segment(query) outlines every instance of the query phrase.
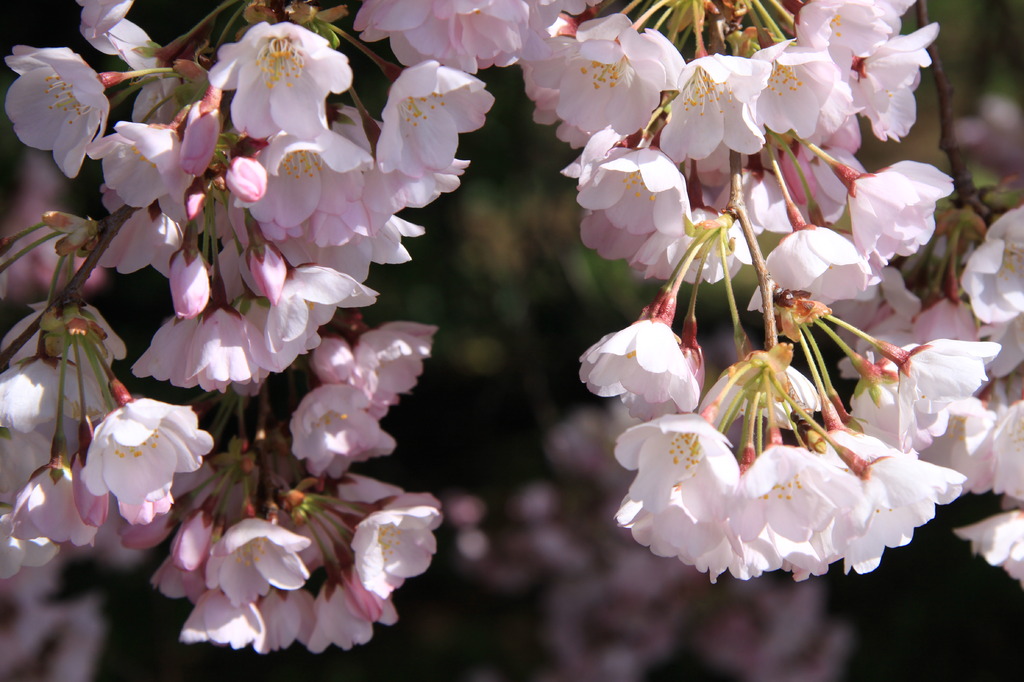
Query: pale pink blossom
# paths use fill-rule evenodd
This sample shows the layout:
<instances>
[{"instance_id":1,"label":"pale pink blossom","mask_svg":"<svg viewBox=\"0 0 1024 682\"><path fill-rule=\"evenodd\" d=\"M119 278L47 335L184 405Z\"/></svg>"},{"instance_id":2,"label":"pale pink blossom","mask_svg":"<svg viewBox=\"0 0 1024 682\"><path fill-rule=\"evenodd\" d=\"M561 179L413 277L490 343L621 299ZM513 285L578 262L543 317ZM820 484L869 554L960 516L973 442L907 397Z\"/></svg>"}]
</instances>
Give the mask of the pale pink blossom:
<instances>
[{"instance_id":1,"label":"pale pink blossom","mask_svg":"<svg viewBox=\"0 0 1024 682\"><path fill-rule=\"evenodd\" d=\"M721 145L731 150L749 154L757 153L765 143L762 127L754 118L752 108L755 100L765 88L772 73L772 66L764 61L732 56L711 55L689 62L680 74L677 87L679 94L672 103L671 117L661 133L661 148L671 159L681 163L688 159L703 159L709 156Z\"/></svg>"},{"instance_id":2,"label":"pale pink blossom","mask_svg":"<svg viewBox=\"0 0 1024 682\"><path fill-rule=\"evenodd\" d=\"M17 574L23 566L34 567L41 566L49 562L57 553L59 549L49 538L40 537L24 540L12 536L12 514L5 514L0 519L0 580L5 580Z\"/></svg>"},{"instance_id":3,"label":"pale pink blossom","mask_svg":"<svg viewBox=\"0 0 1024 682\"><path fill-rule=\"evenodd\" d=\"M372 42L386 37L390 39L391 48L401 63L410 66L433 58L442 64L471 73L493 65L505 66L514 62L527 46L541 40L530 31L529 21L532 3L521 0L485 0L468 4L457 0L368 0L363 2L355 19L354 27L365 41Z\"/></svg>"},{"instance_id":4,"label":"pale pink blossom","mask_svg":"<svg viewBox=\"0 0 1024 682\"><path fill-rule=\"evenodd\" d=\"M557 92L556 112L561 119L576 127L593 132L609 126L621 135L629 135L645 126L659 103L662 91L675 88L677 79L683 67L683 60L678 51L662 34L650 29L641 34L633 28L628 17L620 13L585 21L577 28L574 40L563 40L561 50L550 60L532 63L532 73L537 84Z\"/></svg>"},{"instance_id":5,"label":"pale pink blossom","mask_svg":"<svg viewBox=\"0 0 1024 682\"><path fill-rule=\"evenodd\" d=\"M16 363L0 376L0 427L6 427L25 432L31 431L44 424L52 424L56 421L58 400L64 399L64 417L79 419L83 414L95 418L105 412L105 406L93 372L83 372L85 382L82 387L86 400L84 410L80 400L78 373L72 365L68 367L65 374L65 393L61 397L58 392L60 360L35 358Z\"/></svg>"},{"instance_id":6,"label":"pale pink blossom","mask_svg":"<svg viewBox=\"0 0 1024 682\"><path fill-rule=\"evenodd\" d=\"M94 39L110 30L123 19L133 4L134 0L75 0L82 8L80 29L83 36L88 39Z\"/></svg>"},{"instance_id":7,"label":"pale pink blossom","mask_svg":"<svg viewBox=\"0 0 1024 682\"><path fill-rule=\"evenodd\" d=\"M171 492L152 500L147 499L138 504L118 501L119 513L130 525L152 526L157 517L167 514L171 509L174 501ZM169 533L169 528L165 528Z\"/></svg>"},{"instance_id":8,"label":"pale pink blossom","mask_svg":"<svg viewBox=\"0 0 1024 682\"><path fill-rule=\"evenodd\" d=\"M938 24L933 23L907 35L897 35L862 60L855 60L854 69L856 76L850 80L854 103L871 122L874 135L882 140L890 139L898 140L908 133L916 119L916 100L914 93L920 80L920 68L931 65L931 60L926 49L938 35Z\"/></svg>"},{"instance_id":9,"label":"pale pink blossom","mask_svg":"<svg viewBox=\"0 0 1024 682\"><path fill-rule=\"evenodd\" d=\"M115 125L115 132L89 145L88 152L91 158L102 159L104 183L128 205L143 208L159 200L161 210L178 222L185 222L184 193L191 181L190 176L181 168L180 159L181 143L175 131L169 127L122 121Z\"/></svg>"},{"instance_id":10,"label":"pale pink blossom","mask_svg":"<svg viewBox=\"0 0 1024 682\"><path fill-rule=\"evenodd\" d=\"M992 488L994 492L1007 494L1018 499L1024 499L1024 402L1016 401L998 417L991 433L991 454L993 461Z\"/></svg>"},{"instance_id":11,"label":"pale pink blossom","mask_svg":"<svg viewBox=\"0 0 1024 682\"><path fill-rule=\"evenodd\" d=\"M187 644L207 641L222 645L230 645L232 649L243 648L251 644L257 650L265 649L266 628L265 621L254 603L234 604L219 590L208 590L198 600L192 612L185 623L179 637L180 641Z\"/></svg>"},{"instance_id":12,"label":"pale pink blossom","mask_svg":"<svg viewBox=\"0 0 1024 682\"><path fill-rule=\"evenodd\" d=\"M109 103L98 75L80 56L65 47L39 49L21 45L13 47L13 54L5 58L6 65L20 75L8 89L5 102L5 111L13 123L15 132L23 143L34 148L53 151L54 159L64 174L72 178L77 176L86 152L86 146L104 131L109 111Z\"/></svg>"},{"instance_id":13,"label":"pale pink blossom","mask_svg":"<svg viewBox=\"0 0 1024 682\"><path fill-rule=\"evenodd\" d=\"M1011 577L1020 581L1024 588L1024 511L1017 509L995 515L975 524L955 529L956 536L971 541L971 551L980 555L992 566L1002 566Z\"/></svg>"},{"instance_id":14,"label":"pale pink blossom","mask_svg":"<svg viewBox=\"0 0 1024 682\"><path fill-rule=\"evenodd\" d=\"M825 51L798 47L789 40L757 51L751 58L771 64L772 70L764 90L756 99L752 107L753 118L761 125L779 133L792 131L801 137L820 139L821 134L833 132L835 122L843 120L856 112L849 86L844 82L841 70Z\"/></svg>"},{"instance_id":15,"label":"pale pink blossom","mask_svg":"<svg viewBox=\"0 0 1024 682\"><path fill-rule=\"evenodd\" d=\"M287 265L277 248L272 245L267 245L260 249L250 249L247 253L247 261L250 272L256 285L257 293L268 298L271 304L277 306L280 302L288 271Z\"/></svg>"},{"instance_id":16,"label":"pale pink blossom","mask_svg":"<svg viewBox=\"0 0 1024 682\"><path fill-rule=\"evenodd\" d=\"M50 457L50 437L44 436L41 430L23 431L6 428L0 431L0 496L17 492L27 483L33 472L47 463Z\"/></svg>"},{"instance_id":17,"label":"pale pink blossom","mask_svg":"<svg viewBox=\"0 0 1024 682\"><path fill-rule=\"evenodd\" d=\"M781 537L797 543L810 541L814 533L822 531L840 514L852 509L860 499L860 485L856 478L847 471L829 464L818 454L802 448L783 445L766 447L740 478L737 490L738 503L728 519L741 540L749 541L761 536L765 528L770 528L772 537ZM785 543L778 543L777 548L783 557L787 555Z\"/></svg>"},{"instance_id":18,"label":"pale pink blossom","mask_svg":"<svg viewBox=\"0 0 1024 682\"><path fill-rule=\"evenodd\" d=\"M366 589L385 599L408 578L421 574L427 569L436 550L436 540L432 532L441 524L440 503L430 495L406 493L390 501L380 510L371 513L357 525L352 541L356 569L360 580Z\"/></svg>"},{"instance_id":19,"label":"pale pink blossom","mask_svg":"<svg viewBox=\"0 0 1024 682\"><path fill-rule=\"evenodd\" d=\"M866 56L888 39L892 32L883 9L875 0L816 0L801 7L795 27L799 45L820 49L827 48L837 64L844 68L850 65L854 56Z\"/></svg>"},{"instance_id":20,"label":"pale pink blossom","mask_svg":"<svg viewBox=\"0 0 1024 682\"><path fill-rule=\"evenodd\" d=\"M685 229L685 220L691 215L685 180L675 163L659 150L650 148L635 150L614 148L581 169L578 199L578 203L586 209L603 211L613 225L632 234L649 234L655 230L671 236L681 237Z\"/></svg>"},{"instance_id":21,"label":"pale pink blossom","mask_svg":"<svg viewBox=\"0 0 1024 682\"><path fill-rule=\"evenodd\" d=\"M808 291L811 297L827 304L836 300L854 298L876 279L868 262L858 251L850 240L828 228L806 225L783 238L767 257L768 268L776 282L782 288Z\"/></svg>"},{"instance_id":22,"label":"pale pink blossom","mask_svg":"<svg viewBox=\"0 0 1024 682\"><path fill-rule=\"evenodd\" d=\"M912 161L902 161L877 172L862 174L850 183L848 201L854 242L863 255L868 256L875 253L886 262L895 255L910 255L930 239L935 229L934 213L936 201L952 193L952 179L932 166Z\"/></svg>"},{"instance_id":23,"label":"pale pink blossom","mask_svg":"<svg viewBox=\"0 0 1024 682\"><path fill-rule=\"evenodd\" d=\"M373 623L354 613L342 587L327 582L319 592L314 602L315 624L306 646L313 653L321 653L329 646L333 645L349 651L353 646L368 642L372 637L373 631L372 627ZM388 608L379 621L384 624L391 624L397 621L397 614L388 600Z\"/></svg>"},{"instance_id":24,"label":"pale pink blossom","mask_svg":"<svg viewBox=\"0 0 1024 682\"><path fill-rule=\"evenodd\" d=\"M382 123L376 157L382 171L389 172L396 170L414 178L449 168L454 163L459 134L475 130L483 125L486 113L494 102L493 96L484 89L484 83L475 77L439 64L435 61L426 61L403 71L392 85L382 113Z\"/></svg>"},{"instance_id":25,"label":"pale pink blossom","mask_svg":"<svg viewBox=\"0 0 1024 682\"><path fill-rule=\"evenodd\" d=\"M96 496L111 491L121 503L139 505L147 501L154 502L168 496L174 473L194 471L201 465L201 459L213 446L213 439L208 433L198 428L198 417L190 407L173 405L144 398L130 402L106 415L95 429L82 476L90 491Z\"/></svg>"},{"instance_id":26,"label":"pale pink blossom","mask_svg":"<svg viewBox=\"0 0 1024 682\"><path fill-rule=\"evenodd\" d=\"M326 129L314 138L306 139L287 134L275 135L259 156L259 161L266 168L265 191L249 209L255 218L263 224L272 223L278 228L293 232L293 228L308 220L329 203L336 194L355 199L362 187L361 172L373 166L373 159L366 150L343 135ZM259 189L260 178L253 178L249 180ZM254 169L246 169L249 173L259 173Z\"/></svg>"},{"instance_id":27,"label":"pale pink blossom","mask_svg":"<svg viewBox=\"0 0 1024 682\"><path fill-rule=\"evenodd\" d=\"M330 47L326 39L294 23L282 22L273 25L264 22L252 26L238 43L225 44L218 50L218 61L209 72L210 85L223 90L236 90L231 103L231 118L236 128L254 137L265 138L283 131L304 139L313 139L327 128L325 100L328 93L341 93L348 89L352 81L352 72L346 56Z\"/></svg>"},{"instance_id":28,"label":"pale pink blossom","mask_svg":"<svg viewBox=\"0 0 1024 682\"><path fill-rule=\"evenodd\" d=\"M360 461L392 452L396 444L394 439L381 429L377 419L368 414L369 400L362 391L344 384L329 384L317 388L304 396L292 417L290 428L293 438L292 451L295 456L305 461L307 467L313 475L327 474L336 477L341 475L352 461Z\"/></svg>"},{"instance_id":29,"label":"pale pink blossom","mask_svg":"<svg viewBox=\"0 0 1024 682\"><path fill-rule=\"evenodd\" d=\"M701 387L697 373L703 374L696 357L684 355L680 340L663 321L647 319L639 321L627 328L607 335L592 346L581 357L580 379L597 395L608 396L639 397L640 401L630 406L630 415L644 418L668 411L691 411L698 405Z\"/></svg>"},{"instance_id":30,"label":"pale pink blossom","mask_svg":"<svg viewBox=\"0 0 1024 682\"><path fill-rule=\"evenodd\" d=\"M106 268L115 268L119 273L126 274L151 266L165 276L169 276L169 265L171 256L181 247L182 231L179 224L161 211L150 208L134 212L122 226L101 258L99 264ZM110 188L103 187L103 203L105 208L112 213L125 204Z\"/></svg>"},{"instance_id":31,"label":"pale pink blossom","mask_svg":"<svg viewBox=\"0 0 1024 682\"><path fill-rule=\"evenodd\" d=\"M950 403L948 408L949 416L946 431L936 436L930 446L921 453L922 458L934 464L958 471L967 477L964 486L965 491L980 494L993 489L996 468L1001 461L1012 462L1011 466L1017 466L1014 457L1019 458L1022 453L1015 452L1012 443L1003 442L997 451L993 446L996 433L997 417L995 412L986 408L979 399L972 397ZM1019 485L1012 485L1002 490L1014 488L1024 497L1024 476ZM1007 420L999 422L1000 426L1013 428L1015 417L1011 416Z\"/></svg>"},{"instance_id":32,"label":"pale pink blossom","mask_svg":"<svg viewBox=\"0 0 1024 682\"><path fill-rule=\"evenodd\" d=\"M262 653L288 648L296 640L304 644L309 641L315 622L314 599L311 593L305 590L284 591L272 588L268 595L259 600L258 607L266 625L266 634L263 647L256 650Z\"/></svg>"},{"instance_id":33,"label":"pale pink blossom","mask_svg":"<svg viewBox=\"0 0 1024 682\"><path fill-rule=\"evenodd\" d=\"M183 387L201 386L205 390L224 390L233 382L245 384L262 380L268 371L264 368L271 364L268 351L259 331L234 309L219 307L191 320L172 320L161 327L154 336L149 349L136 362L131 371L138 376L150 376Z\"/></svg>"},{"instance_id":34,"label":"pale pink blossom","mask_svg":"<svg viewBox=\"0 0 1024 682\"><path fill-rule=\"evenodd\" d=\"M93 543L98 527L90 525L83 520L75 503L71 470L65 467L44 470L32 478L19 493L10 514L12 527L11 536L28 541L44 536L54 542L68 542L80 546Z\"/></svg>"},{"instance_id":35,"label":"pale pink blossom","mask_svg":"<svg viewBox=\"0 0 1024 682\"><path fill-rule=\"evenodd\" d=\"M196 571L202 567L208 558L212 541L213 525L213 520L207 512L197 511L188 515L179 527L171 546L170 558L175 567L183 571Z\"/></svg>"},{"instance_id":36,"label":"pale pink blossom","mask_svg":"<svg viewBox=\"0 0 1024 682\"><path fill-rule=\"evenodd\" d=\"M969 296L974 313L984 322L995 323L1011 321L1024 311L1024 207L1018 207L1004 213L987 230L985 239L969 257L962 276L962 286Z\"/></svg>"},{"instance_id":37,"label":"pale pink blossom","mask_svg":"<svg viewBox=\"0 0 1024 682\"><path fill-rule=\"evenodd\" d=\"M623 467L638 472L629 489L628 498L642 505L645 510L657 514L672 504L676 490L683 495L682 508L695 521L723 521L728 515L729 500L739 482L739 466L726 437L700 416L692 414L663 416L629 429L618 438L615 449L615 457Z\"/></svg>"},{"instance_id":38,"label":"pale pink blossom","mask_svg":"<svg viewBox=\"0 0 1024 682\"><path fill-rule=\"evenodd\" d=\"M209 589L219 588L233 605L241 606L269 593L271 586L286 590L294 590L303 587L310 573L297 553L311 544L311 540L265 520L252 518L233 524L212 548L206 567L206 584Z\"/></svg>"}]
</instances>

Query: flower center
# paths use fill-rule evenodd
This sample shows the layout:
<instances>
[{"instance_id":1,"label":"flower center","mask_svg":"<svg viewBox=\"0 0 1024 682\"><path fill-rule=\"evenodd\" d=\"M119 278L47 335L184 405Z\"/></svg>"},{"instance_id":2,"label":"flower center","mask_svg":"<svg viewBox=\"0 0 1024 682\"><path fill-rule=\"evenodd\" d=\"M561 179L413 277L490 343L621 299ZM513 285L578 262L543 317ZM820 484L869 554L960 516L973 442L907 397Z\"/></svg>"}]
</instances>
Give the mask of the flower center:
<instances>
[{"instance_id":1,"label":"flower center","mask_svg":"<svg viewBox=\"0 0 1024 682\"><path fill-rule=\"evenodd\" d=\"M768 81L767 88L781 97L786 90L793 92L797 91L803 85L802 81L798 79L792 67L786 65L782 65L776 62L773 66L773 69Z\"/></svg>"},{"instance_id":2,"label":"flower center","mask_svg":"<svg viewBox=\"0 0 1024 682\"><path fill-rule=\"evenodd\" d=\"M288 79L296 79L302 76L304 65L304 58L288 38L278 37L269 40L265 46L259 52L257 58L257 65L262 72L265 85L271 89L284 77L286 87L292 87L293 83Z\"/></svg>"},{"instance_id":3,"label":"flower center","mask_svg":"<svg viewBox=\"0 0 1024 682\"><path fill-rule=\"evenodd\" d=\"M428 114L439 106L445 106L444 96L438 93L433 93L428 97L407 97L400 105L400 111L406 122L412 124L415 128L421 120L424 121L428 119Z\"/></svg>"},{"instance_id":4,"label":"flower center","mask_svg":"<svg viewBox=\"0 0 1024 682\"><path fill-rule=\"evenodd\" d=\"M266 553L266 546L267 542L266 538L259 537L252 540L244 545L235 552L235 561L246 566L251 566L259 562Z\"/></svg>"},{"instance_id":5,"label":"flower center","mask_svg":"<svg viewBox=\"0 0 1024 682\"><path fill-rule=\"evenodd\" d=\"M46 88L44 92L53 97L55 101L47 107L51 110L58 109L66 113L73 114L76 118L88 112L91 107L82 104L75 98L72 86L63 81L56 73L45 78ZM74 120L67 120L70 125Z\"/></svg>"},{"instance_id":6,"label":"flower center","mask_svg":"<svg viewBox=\"0 0 1024 682\"><path fill-rule=\"evenodd\" d=\"M731 98L731 92L724 93L724 88L714 82L705 69L698 67L681 92L679 98L683 105L686 112L692 109L700 109L700 116L704 115L704 109L712 102L718 105L720 114L724 112L719 101L724 94Z\"/></svg>"},{"instance_id":7,"label":"flower center","mask_svg":"<svg viewBox=\"0 0 1024 682\"><path fill-rule=\"evenodd\" d=\"M160 436L159 432L154 432L146 441L136 446L130 446L126 448L116 447L114 452L119 458L123 459L129 455L134 458L138 458L144 454L146 448L153 449L157 448Z\"/></svg>"},{"instance_id":8,"label":"flower center","mask_svg":"<svg viewBox=\"0 0 1024 682\"><path fill-rule=\"evenodd\" d=\"M584 75L590 75L594 89L600 89L606 85L610 88L614 88L626 72L626 61L624 58L610 64L607 64L595 61L591 61L589 68L586 66L580 66L580 72Z\"/></svg>"},{"instance_id":9,"label":"flower center","mask_svg":"<svg viewBox=\"0 0 1024 682\"><path fill-rule=\"evenodd\" d=\"M393 524L388 524L379 527L377 539L379 546L380 544L382 554L385 560L388 560L394 556L396 549L401 543L401 538L402 530Z\"/></svg>"},{"instance_id":10,"label":"flower center","mask_svg":"<svg viewBox=\"0 0 1024 682\"><path fill-rule=\"evenodd\" d=\"M289 153L284 159L281 164L281 168L287 176L298 179L304 176L312 178L323 169L323 162L321 157L318 153L304 150Z\"/></svg>"},{"instance_id":11,"label":"flower center","mask_svg":"<svg viewBox=\"0 0 1024 682\"><path fill-rule=\"evenodd\" d=\"M668 453L672 458L673 464L677 465L683 464L685 470L690 470L698 464L702 458L703 452L697 435L692 433L679 433L672 440L669 447Z\"/></svg>"}]
</instances>

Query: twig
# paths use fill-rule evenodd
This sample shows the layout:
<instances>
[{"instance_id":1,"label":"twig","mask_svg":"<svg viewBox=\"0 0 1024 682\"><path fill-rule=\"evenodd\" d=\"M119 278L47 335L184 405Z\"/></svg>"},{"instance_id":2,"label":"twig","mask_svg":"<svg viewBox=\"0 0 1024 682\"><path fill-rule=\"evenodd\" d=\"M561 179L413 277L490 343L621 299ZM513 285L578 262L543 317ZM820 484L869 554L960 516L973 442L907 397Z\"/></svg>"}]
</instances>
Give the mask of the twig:
<instances>
[{"instance_id":1,"label":"twig","mask_svg":"<svg viewBox=\"0 0 1024 682\"><path fill-rule=\"evenodd\" d=\"M43 315L75 298L91 274L100 259L122 226L137 209L137 207L123 206L107 217L99 221L97 234L98 240L96 245L76 272L67 283L31 323L0 354L0 369L5 368L15 354L38 330Z\"/></svg>"},{"instance_id":2,"label":"twig","mask_svg":"<svg viewBox=\"0 0 1024 682\"><path fill-rule=\"evenodd\" d=\"M773 300L774 285L752 227L743 199L741 157L740 152L730 151L730 174L731 178L730 197L726 210L739 221L744 237L749 249L757 276L762 299L762 306L765 328L765 351L770 349L778 342ZM723 261L722 268L729 267Z\"/></svg>"},{"instance_id":3,"label":"twig","mask_svg":"<svg viewBox=\"0 0 1024 682\"><path fill-rule=\"evenodd\" d=\"M971 206L984 220L990 216L991 211L980 199L978 191L973 182L972 175L964 162L955 132L954 114L952 105L954 90L944 71L940 57L937 42L933 42L927 49L932 62L931 68L936 86L939 105L940 133L939 147L948 156L955 190L961 204ZM916 11L918 26L923 27L930 23L928 15L927 0L917 0Z\"/></svg>"}]
</instances>

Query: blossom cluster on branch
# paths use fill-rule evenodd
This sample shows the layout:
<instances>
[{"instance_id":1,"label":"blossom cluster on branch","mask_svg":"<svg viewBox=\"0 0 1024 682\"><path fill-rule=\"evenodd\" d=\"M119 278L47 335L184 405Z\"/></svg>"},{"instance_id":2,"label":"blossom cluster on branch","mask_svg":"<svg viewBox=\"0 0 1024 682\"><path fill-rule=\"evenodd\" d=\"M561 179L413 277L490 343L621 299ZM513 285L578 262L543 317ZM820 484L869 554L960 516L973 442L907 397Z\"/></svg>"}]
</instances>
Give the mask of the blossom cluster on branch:
<instances>
[{"instance_id":1,"label":"blossom cluster on branch","mask_svg":"<svg viewBox=\"0 0 1024 682\"><path fill-rule=\"evenodd\" d=\"M361 311L379 296L364 284L371 266L409 261L403 241L425 230L397 215L457 189L469 162L456 157L460 135L481 128L494 101L474 72L519 63L538 123L558 123L558 137L582 152L563 173L577 180L584 244L665 284L633 325L603 337L581 355L580 379L597 395L619 397L639 423L619 435L614 458L635 475L615 518L655 554L676 557L716 578L726 570L740 579L783 568L799 579L824 573L834 561L865 573L964 490L1024 498L1024 456L1020 453L1024 213L1013 193L978 194L957 167L953 178L929 165L908 160L869 172L858 160L861 119L881 141L904 138L917 118L914 94L939 27L926 21L903 34L907 0L635 0L620 10L598 0L364 0L347 31L337 26L350 10L297 0L224 0L184 35L161 47L125 16L133 3L82 0L82 33L97 50L121 58L128 70L99 73L70 49L17 46L5 62L18 76L6 96L5 110L23 144L48 151L64 175L74 178L88 158L101 164L106 218L96 220L54 211L0 242L0 296L6 295L10 267L39 248L57 253L47 298L5 336L0 353L0 577L49 561L60 544L91 545L116 500L125 545L143 549L173 538L153 585L195 605L180 638L269 651L299 642L314 652L365 643L375 623L394 624L393 591L429 566L441 517L437 499L354 473L353 464L391 453L398 445L378 422L417 382L437 329L414 321L367 325ZM123 341L81 292L95 267L129 274L148 266L167 278L174 315L157 329L131 373L205 392L185 407L129 394L111 364L128 356ZM708 383L697 328L699 290L720 281L726 289L737 360ZM986 557L1021 578L1024 531L1018 510L961 531ZM763 314L763 347L745 336L734 281L744 267L759 281L748 307ZM365 55L388 83L385 104L371 112L358 93L371 76L355 73L343 48ZM845 356L843 376L820 345L826 339ZM676 332L677 299L686 281L690 301ZM385 38L399 65L373 50Z\"/></svg>"}]
</instances>

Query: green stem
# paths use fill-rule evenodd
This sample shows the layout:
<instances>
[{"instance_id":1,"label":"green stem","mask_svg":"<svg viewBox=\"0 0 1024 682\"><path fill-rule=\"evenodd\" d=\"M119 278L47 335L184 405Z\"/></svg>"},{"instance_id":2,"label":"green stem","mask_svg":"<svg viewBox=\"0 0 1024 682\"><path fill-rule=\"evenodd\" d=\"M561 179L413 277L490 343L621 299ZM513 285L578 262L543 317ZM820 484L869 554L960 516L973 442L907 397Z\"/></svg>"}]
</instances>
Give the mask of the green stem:
<instances>
[{"instance_id":1,"label":"green stem","mask_svg":"<svg viewBox=\"0 0 1024 682\"><path fill-rule=\"evenodd\" d=\"M6 236L0 239L0 255L4 255L15 243L35 231L45 226L47 223L40 222L11 235Z\"/></svg>"},{"instance_id":2,"label":"green stem","mask_svg":"<svg viewBox=\"0 0 1024 682\"><path fill-rule=\"evenodd\" d=\"M729 271L725 243L728 235L723 231L718 243L721 263L723 270L723 276L728 304L733 327L734 344L736 348L738 358L742 358L746 353L748 342L746 334L742 327L731 278Z\"/></svg>"},{"instance_id":3,"label":"green stem","mask_svg":"<svg viewBox=\"0 0 1024 682\"><path fill-rule=\"evenodd\" d=\"M810 332L802 326L800 326L800 345L804 353L816 388L819 394L819 398L823 403L828 400L828 394L826 386L818 370L814 356L818 356L820 362L820 356L816 352L812 354L808 341L809 338L813 342ZM817 351L817 346L815 345L815 351Z\"/></svg>"},{"instance_id":4,"label":"green stem","mask_svg":"<svg viewBox=\"0 0 1024 682\"><path fill-rule=\"evenodd\" d=\"M831 380L827 363L825 363L824 358L816 341L810 331L806 329L807 333L807 338L809 345L815 356L821 370L825 386L829 395L838 394Z\"/></svg>"},{"instance_id":5,"label":"green stem","mask_svg":"<svg viewBox=\"0 0 1024 682\"><path fill-rule=\"evenodd\" d=\"M633 24L633 28L638 31L644 26L644 25L658 10L672 2L672 0L658 0L645 11Z\"/></svg>"},{"instance_id":6,"label":"green stem","mask_svg":"<svg viewBox=\"0 0 1024 682\"><path fill-rule=\"evenodd\" d=\"M864 340L877 349L882 349L878 340L857 328L830 314L822 318L838 326L843 328ZM816 324L827 331L833 339L847 355L854 357L860 355L852 349L836 334L819 320L815 320Z\"/></svg>"},{"instance_id":7,"label":"green stem","mask_svg":"<svg viewBox=\"0 0 1024 682\"><path fill-rule=\"evenodd\" d=\"M119 406L114 398L109 389L109 378L111 371L102 364L94 347L90 344L85 344L84 349L93 371L96 376L103 396L104 402L109 411Z\"/></svg>"},{"instance_id":8,"label":"green stem","mask_svg":"<svg viewBox=\"0 0 1024 682\"><path fill-rule=\"evenodd\" d=\"M0 264L0 273L2 273L22 257L32 250L48 241L61 236L61 232L54 232L42 237L21 249L7 260Z\"/></svg>"},{"instance_id":9,"label":"green stem","mask_svg":"<svg viewBox=\"0 0 1024 682\"><path fill-rule=\"evenodd\" d=\"M230 29L241 15L246 6L244 3L240 5L227 21L223 28L219 37L214 45L219 47L225 40Z\"/></svg>"}]
</instances>

